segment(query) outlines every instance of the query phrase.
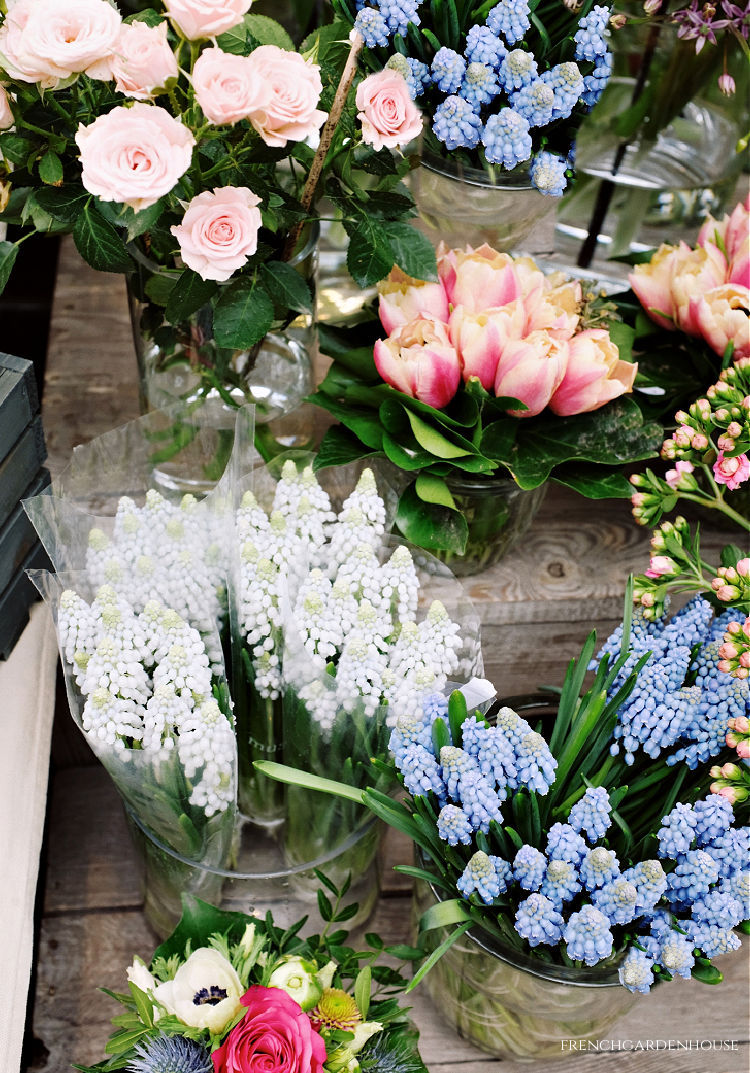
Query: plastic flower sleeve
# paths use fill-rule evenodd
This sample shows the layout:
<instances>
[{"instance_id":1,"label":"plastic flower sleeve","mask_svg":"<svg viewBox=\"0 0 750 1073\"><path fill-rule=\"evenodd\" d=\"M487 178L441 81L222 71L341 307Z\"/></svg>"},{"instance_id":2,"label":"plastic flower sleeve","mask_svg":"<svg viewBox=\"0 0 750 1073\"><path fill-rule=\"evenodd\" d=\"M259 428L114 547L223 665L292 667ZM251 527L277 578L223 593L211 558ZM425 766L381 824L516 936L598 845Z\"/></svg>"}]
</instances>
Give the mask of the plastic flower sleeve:
<instances>
[{"instance_id":1,"label":"plastic flower sleeve","mask_svg":"<svg viewBox=\"0 0 750 1073\"><path fill-rule=\"evenodd\" d=\"M110 585L93 590L84 574L53 575L45 571L33 571L32 579L52 608L71 713L80 730L112 778L131 817L182 856L222 866L229 857L236 811L236 753L229 695L224 676L211 667L207 649L199 633L174 612L153 599L140 612Z\"/></svg>"}]
</instances>

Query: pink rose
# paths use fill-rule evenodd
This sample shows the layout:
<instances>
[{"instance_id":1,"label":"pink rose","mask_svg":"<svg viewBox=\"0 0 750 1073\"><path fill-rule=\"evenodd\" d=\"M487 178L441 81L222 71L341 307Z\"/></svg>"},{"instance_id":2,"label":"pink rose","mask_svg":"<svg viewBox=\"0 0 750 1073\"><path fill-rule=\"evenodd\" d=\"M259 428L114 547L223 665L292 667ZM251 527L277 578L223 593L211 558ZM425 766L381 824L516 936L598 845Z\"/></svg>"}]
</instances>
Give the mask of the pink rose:
<instances>
[{"instance_id":1,"label":"pink rose","mask_svg":"<svg viewBox=\"0 0 750 1073\"><path fill-rule=\"evenodd\" d=\"M691 314L701 335L712 349L719 355L723 355L728 342L732 341L734 345L733 358L750 357L750 288L728 283L708 291L692 300L691 305Z\"/></svg>"},{"instance_id":2,"label":"pink rose","mask_svg":"<svg viewBox=\"0 0 750 1073\"><path fill-rule=\"evenodd\" d=\"M240 1000L247 1009L245 1016L231 1031L222 1045L212 1053L214 1073L322 1073L326 1055L325 1044L321 1036L312 1027L308 1016L294 999L280 989L252 985Z\"/></svg>"},{"instance_id":3,"label":"pink rose","mask_svg":"<svg viewBox=\"0 0 750 1073\"><path fill-rule=\"evenodd\" d=\"M317 134L328 114L316 108L323 88L319 67L296 53L285 50L273 45L264 45L254 50L248 58L256 74L269 89L269 99L265 107L250 116L250 121L268 146L284 147L288 141L302 141Z\"/></svg>"},{"instance_id":4,"label":"pink rose","mask_svg":"<svg viewBox=\"0 0 750 1073\"><path fill-rule=\"evenodd\" d=\"M178 241L182 259L186 265L206 280L226 281L256 251L258 231L261 225L261 215L257 207L261 200L250 189L242 187L225 187L201 193L193 198L188 205L181 224L170 229Z\"/></svg>"},{"instance_id":5,"label":"pink rose","mask_svg":"<svg viewBox=\"0 0 750 1073\"><path fill-rule=\"evenodd\" d=\"M390 334L397 328L420 316L447 322L449 315L448 301L441 283L434 283L415 279L406 275L398 266L394 266L387 278L378 283L377 287L379 295L379 317L386 332Z\"/></svg>"},{"instance_id":6,"label":"pink rose","mask_svg":"<svg viewBox=\"0 0 750 1073\"><path fill-rule=\"evenodd\" d=\"M190 129L162 108L137 101L131 107L119 106L100 116L88 126L79 126L75 139L80 149L82 169L82 183L88 191L106 201L121 202L139 211L153 204L164 194L168 193L189 167L195 140Z\"/></svg>"},{"instance_id":7,"label":"pink rose","mask_svg":"<svg viewBox=\"0 0 750 1073\"><path fill-rule=\"evenodd\" d=\"M460 366L458 356L449 338L447 326L440 322L420 317L401 327L386 340L379 340L375 343L374 354L375 365L382 378L393 387L438 409L444 407L454 396L460 383Z\"/></svg>"},{"instance_id":8,"label":"pink rose","mask_svg":"<svg viewBox=\"0 0 750 1073\"><path fill-rule=\"evenodd\" d=\"M450 335L461 359L462 375L465 382L475 376L487 391L493 391L498 363L509 339L520 339L524 334L524 310L521 300L516 300L498 309L491 309L478 313L469 312L462 306L458 306L453 310L450 320Z\"/></svg>"},{"instance_id":9,"label":"pink rose","mask_svg":"<svg viewBox=\"0 0 750 1073\"><path fill-rule=\"evenodd\" d=\"M95 65L109 56L113 49L120 29L121 18L117 11L105 0L11 0L5 20L0 30L0 51L9 74L22 81L39 82L46 88L53 88L59 81L86 70L96 78Z\"/></svg>"},{"instance_id":10,"label":"pink rose","mask_svg":"<svg viewBox=\"0 0 750 1073\"><path fill-rule=\"evenodd\" d=\"M5 87L0 84L0 129L6 129L12 126L14 122L14 118L9 99Z\"/></svg>"},{"instance_id":11,"label":"pink rose","mask_svg":"<svg viewBox=\"0 0 750 1073\"><path fill-rule=\"evenodd\" d=\"M230 29L242 22L244 16L250 9L252 0L164 0L164 6L169 17L184 36L189 40L197 40L213 37Z\"/></svg>"},{"instance_id":12,"label":"pink rose","mask_svg":"<svg viewBox=\"0 0 750 1073\"><path fill-rule=\"evenodd\" d=\"M714 477L717 483L726 485L729 490L735 490L750 478L750 459L746 453L727 458L723 451L719 451L713 466Z\"/></svg>"},{"instance_id":13,"label":"pink rose","mask_svg":"<svg viewBox=\"0 0 750 1073\"><path fill-rule=\"evenodd\" d=\"M563 380L568 359L568 343L563 340L557 340L545 331L537 331L520 340L509 340L504 348L497 370L494 388L496 396L505 396L517 398L527 406L526 410L508 411L515 416L530 417L539 414L545 407Z\"/></svg>"},{"instance_id":14,"label":"pink rose","mask_svg":"<svg viewBox=\"0 0 750 1073\"><path fill-rule=\"evenodd\" d=\"M412 100L405 80L399 72L388 68L366 77L358 87L356 93L356 105L362 128L363 141L377 149L403 147L420 135L422 130L422 115Z\"/></svg>"},{"instance_id":15,"label":"pink rose","mask_svg":"<svg viewBox=\"0 0 750 1073\"><path fill-rule=\"evenodd\" d=\"M568 416L598 409L617 396L631 391L638 368L637 364L620 360L618 349L605 329L587 329L569 339L568 360L564 378L549 402L550 409L559 416Z\"/></svg>"},{"instance_id":16,"label":"pink rose","mask_svg":"<svg viewBox=\"0 0 750 1073\"><path fill-rule=\"evenodd\" d=\"M468 246L465 250L447 250L441 245L438 249L438 272L453 307L461 305L470 312L481 312L490 308L498 308L522 295L521 283L515 270L513 258L505 253L499 253L485 244L475 250Z\"/></svg>"},{"instance_id":17,"label":"pink rose","mask_svg":"<svg viewBox=\"0 0 750 1073\"><path fill-rule=\"evenodd\" d=\"M249 57L228 54L215 47L204 50L195 63L192 77L197 100L207 119L213 124L233 124L265 110L270 102L270 90Z\"/></svg>"},{"instance_id":18,"label":"pink rose","mask_svg":"<svg viewBox=\"0 0 750 1073\"><path fill-rule=\"evenodd\" d=\"M136 99L146 100L152 97L157 90L163 90L168 80L178 78L179 71L176 59L167 40L168 25L164 21L155 26L150 26L139 20L132 23L123 23L116 43L115 50L109 62L110 76L115 78L117 89L125 95Z\"/></svg>"}]
</instances>

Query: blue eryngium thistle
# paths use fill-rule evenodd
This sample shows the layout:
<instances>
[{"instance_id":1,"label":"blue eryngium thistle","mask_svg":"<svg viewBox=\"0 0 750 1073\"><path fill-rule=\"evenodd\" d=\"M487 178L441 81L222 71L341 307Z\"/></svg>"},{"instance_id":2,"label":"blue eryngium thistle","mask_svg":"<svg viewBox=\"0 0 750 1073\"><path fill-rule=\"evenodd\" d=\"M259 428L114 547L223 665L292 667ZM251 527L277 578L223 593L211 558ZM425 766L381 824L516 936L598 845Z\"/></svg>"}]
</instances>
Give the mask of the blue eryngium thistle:
<instances>
[{"instance_id":1,"label":"blue eryngium thistle","mask_svg":"<svg viewBox=\"0 0 750 1073\"><path fill-rule=\"evenodd\" d=\"M134 1049L138 1057L128 1062L127 1067L128 1073L213 1073L213 1064L208 1050L201 1044L181 1036L158 1035L142 1043L135 1044Z\"/></svg>"}]
</instances>

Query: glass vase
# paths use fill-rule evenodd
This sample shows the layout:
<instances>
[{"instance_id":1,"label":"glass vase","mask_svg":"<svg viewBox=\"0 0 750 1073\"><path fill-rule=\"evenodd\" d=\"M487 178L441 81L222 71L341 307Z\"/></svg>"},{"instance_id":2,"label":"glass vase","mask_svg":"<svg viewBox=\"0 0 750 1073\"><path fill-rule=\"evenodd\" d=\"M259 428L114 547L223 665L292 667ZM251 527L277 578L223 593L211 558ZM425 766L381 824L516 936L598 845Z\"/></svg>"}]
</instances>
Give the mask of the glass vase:
<instances>
[{"instance_id":1,"label":"glass vase","mask_svg":"<svg viewBox=\"0 0 750 1073\"><path fill-rule=\"evenodd\" d=\"M312 354L316 340L314 313L292 314L286 322L280 322L252 349L236 350L219 347L214 339L212 305L207 303L179 325L167 322L164 304L156 299L166 290L176 274L153 263L134 249L137 268L128 279L129 306L138 366L141 412L168 409L177 415L171 434L157 447L156 483L171 490L200 493L210 490L221 475L232 448L237 408L247 404L255 404L256 442L272 446L271 452L309 446L312 428L309 412L298 412L304 398L313 390ZM319 229L317 223L304 231L300 248L288 263L306 279L315 295ZM214 430L215 448L211 465L196 466L192 456L189 430L179 419L182 412L194 423L198 412L201 427Z\"/></svg>"},{"instance_id":2,"label":"glass vase","mask_svg":"<svg viewBox=\"0 0 750 1073\"><path fill-rule=\"evenodd\" d=\"M458 161L438 157L423 150L418 167L409 174L409 182L419 213L417 225L435 245L442 241L449 247L479 246L486 243L500 252L520 248L529 253L550 253L554 245L554 219L557 199L540 194L531 184L529 172L521 168L508 172L499 167L486 171L466 167Z\"/></svg>"},{"instance_id":3,"label":"glass vase","mask_svg":"<svg viewBox=\"0 0 750 1073\"><path fill-rule=\"evenodd\" d=\"M567 1041L598 1040L607 1033L613 1023L629 1010L637 996L620 985L616 965L580 969L546 963L505 946L481 929L472 928L449 948L428 973L423 983L441 1016L457 1030L458 1034L492 1056L505 1059L540 1060L559 1058L571 1053L563 1044ZM414 926L425 911L440 901L435 889L420 879L415 884L413 903ZM450 928L436 928L423 934L430 952L447 938Z\"/></svg>"},{"instance_id":4,"label":"glass vase","mask_svg":"<svg viewBox=\"0 0 750 1073\"><path fill-rule=\"evenodd\" d=\"M545 483L532 490L521 489L511 477L501 476L479 478L451 476L445 478L446 484L453 497L456 508L462 512L467 521L468 539L464 554L437 550L432 553L459 578L477 574L501 560L529 529L543 501L547 487Z\"/></svg>"}]
</instances>

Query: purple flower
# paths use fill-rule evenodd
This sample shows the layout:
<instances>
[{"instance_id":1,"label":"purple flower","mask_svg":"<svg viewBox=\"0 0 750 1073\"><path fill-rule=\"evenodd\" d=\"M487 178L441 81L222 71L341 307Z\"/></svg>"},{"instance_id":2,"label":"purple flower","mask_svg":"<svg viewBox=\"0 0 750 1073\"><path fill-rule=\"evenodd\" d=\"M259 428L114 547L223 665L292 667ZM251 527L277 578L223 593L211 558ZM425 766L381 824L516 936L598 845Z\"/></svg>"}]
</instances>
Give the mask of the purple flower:
<instances>
[{"instance_id":1,"label":"purple flower","mask_svg":"<svg viewBox=\"0 0 750 1073\"><path fill-rule=\"evenodd\" d=\"M727 28L730 24L730 19L715 19L716 10L713 4L707 3L700 7L697 0L691 0L690 7L682 9L674 13L673 21L679 25L678 36L683 39L696 41L696 54L700 53L707 41L714 45L717 45L716 32Z\"/></svg>"}]
</instances>

